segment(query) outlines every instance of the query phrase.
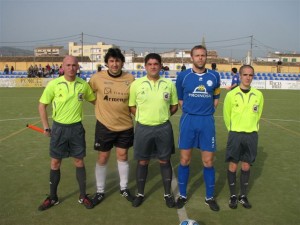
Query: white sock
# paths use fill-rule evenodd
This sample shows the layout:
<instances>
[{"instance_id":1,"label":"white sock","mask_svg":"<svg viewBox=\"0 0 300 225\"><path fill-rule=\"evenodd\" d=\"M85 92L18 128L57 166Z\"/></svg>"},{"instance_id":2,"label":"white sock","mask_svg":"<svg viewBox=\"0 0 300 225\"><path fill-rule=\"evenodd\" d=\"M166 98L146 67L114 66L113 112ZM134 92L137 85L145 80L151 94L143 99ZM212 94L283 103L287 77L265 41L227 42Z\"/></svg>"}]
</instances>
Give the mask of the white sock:
<instances>
[{"instance_id":1,"label":"white sock","mask_svg":"<svg viewBox=\"0 0 300 225\"><path fill-rule=\"evenodd\" d=\"M104 193L105 189L106 176L107 166L108 165L104 165L102 166L97 163L96 164L95 171L96 181L97 189L97 193Z\"/></svg>"},{"instance_id":2,"label":"white sock","mask_svg":"<svg viewBox=\"0 0 300 225\"><path fill-rule=\"evenodd\" d=\"M120 190L123 190L127 188L129 173L129 165L128 161L126 161L122 162L117 160L119 174L120 180Z\"/></svg>"}]
</instances>

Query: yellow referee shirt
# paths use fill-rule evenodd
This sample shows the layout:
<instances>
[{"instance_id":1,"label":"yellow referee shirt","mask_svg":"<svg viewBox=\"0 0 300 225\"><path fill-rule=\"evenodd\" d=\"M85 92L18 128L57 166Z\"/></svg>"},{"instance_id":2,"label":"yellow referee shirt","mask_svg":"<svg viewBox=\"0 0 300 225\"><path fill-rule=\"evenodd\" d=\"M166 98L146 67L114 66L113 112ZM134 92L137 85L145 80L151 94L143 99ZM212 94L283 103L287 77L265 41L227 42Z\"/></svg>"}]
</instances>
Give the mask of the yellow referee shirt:
<instances>
[{"instance_id":1,"label":"yellow referee shirt","mask_svg":"<svg viewBox=\"0 0 300 225\"><path fill-rule=\"evenodd\" d=\"M174 84L170 79L160 77L157 81L149 80L146 76L141 78L136 79L132 84L130 88L129 106L136 106L136 111L135 120L141 124L146 125L153 126L157 125L162 124L169 120L170 116L170 106L178 104L177 92Z\"/></svg>"},{"instance_id":2,"label":"yellow referee shirt","mask_svg":"<svg viewBox=\"0 0 300 225\"><path fill-rule=\"evenodd\" d=\"M264 99L262 93L258 90L252 87L248 93L245 93L238 87L228 92L225 98L224 102L223 111L223 115L225 124L228 131L243 132L249 133L253 132L257 132L259 129L259 121L261 117L263 109L264 103Z\"/></svg>"},{"instance_id":3,"label":"yellow referee shirt","mask_svg":"<svg viewBox=\"0 0 300 225\"><path fill-rule=\"evenodd\" d=\"M76 77L75 81L70 82L65 79L64 75L49 82L44 91L39 101L44 104L48 104L52 103L53 113L52 117L54 121L64 124L70 124L82 121L82 108L83 100L91 101L95 100L95 96L92 90L86 81L78 77Z\"/></svg>"}]
</instances>

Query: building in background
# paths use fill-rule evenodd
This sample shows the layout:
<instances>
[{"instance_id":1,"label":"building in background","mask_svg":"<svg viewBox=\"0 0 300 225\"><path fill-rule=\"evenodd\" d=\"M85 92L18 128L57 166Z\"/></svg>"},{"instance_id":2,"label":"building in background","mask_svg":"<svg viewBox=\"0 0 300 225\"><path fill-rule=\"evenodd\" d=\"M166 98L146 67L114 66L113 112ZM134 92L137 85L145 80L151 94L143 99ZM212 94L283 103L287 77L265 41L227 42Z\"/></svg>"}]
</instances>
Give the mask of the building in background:
<instances>
[{"instance_id":1,"label":"building in background","mask_svg":"<svg viewBox=\"0 0 300 225\"><path fill-rule=\"evenodd\" d=\"M38 57L39 56L63 56L67 54L67 50L65 50L63 46L42 46L40 47L36 47L34 50L34 56Z\"/></svg>"},{"instance_id":2,"label":"building in background","mask_svg":"<svg viewBox=\"0 0 300 225\"><path fill-rule=\"evenodd\" d=\"M81 56L88 56L92 62L98 62L103 64L104 62L104 57L110 47L111 48L118 47L115 45L109 45L102 42L99 42L93 45L89 45L85 44L82 46L81 43L79 44L75 42L69 42L69 55L80 57Z\"/></svg>"},{"instance_id":3,"label":"building in background","mask_svg":"<svg viewBox=\"0 0 300 225\"><path fill-rule=\"evenodd\" d=\"M295 54L291 53L286 54L286 53L275 52L273 53L269 53L267 57L259 57L258 56L257 61L264 62L275 62L292 63L300 63L300 54L294 53Z\"/></svg>"}]
</instances>

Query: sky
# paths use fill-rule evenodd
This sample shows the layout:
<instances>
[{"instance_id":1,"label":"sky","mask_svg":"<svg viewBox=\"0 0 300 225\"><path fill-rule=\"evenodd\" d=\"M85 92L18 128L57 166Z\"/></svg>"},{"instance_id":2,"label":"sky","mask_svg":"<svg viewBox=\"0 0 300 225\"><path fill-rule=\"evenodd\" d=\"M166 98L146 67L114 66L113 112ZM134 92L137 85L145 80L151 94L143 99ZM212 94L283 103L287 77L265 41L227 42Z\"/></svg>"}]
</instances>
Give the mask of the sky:
<instances>
[{"instance_id":1,"label":"sky","mask_svg":"<svg viewBox=\"0 0 300 225\"><path fill-rule=\"evenodd\" d=\"M240 59L245 57L251 49L254 57L266 57L269 52L294 53L300 53L300 0L216 0L196 0L192 1L186 0L90 0L0 0L0 46L8 46L32 50L36 47L53 45L58 46L67 46L69 42L92 44L103 42L107 44L114 44L125 50L131 50L137 53L146 51L151 52L165 52L171 50L190 50L194 45L201 44L204 38L208 50L216 50L221 57L229 57Z\"/></svg>"}]
</instances>

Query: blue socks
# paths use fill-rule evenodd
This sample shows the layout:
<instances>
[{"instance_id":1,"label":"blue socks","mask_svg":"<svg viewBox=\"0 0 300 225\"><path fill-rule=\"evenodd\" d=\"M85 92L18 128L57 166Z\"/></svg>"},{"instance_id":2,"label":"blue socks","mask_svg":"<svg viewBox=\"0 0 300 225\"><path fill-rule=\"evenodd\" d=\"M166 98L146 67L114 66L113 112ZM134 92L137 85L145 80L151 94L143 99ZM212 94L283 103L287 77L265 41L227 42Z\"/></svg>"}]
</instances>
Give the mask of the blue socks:
<instances>
[{"instance_id":1,"label":"blue socks","mask_svg":"<svg viewBox=\"0 0 300 225\"><path fill-rule=\"evenodd\" d=\"M204 167L203 170L203 174L204 180L206 187L206 199L212 198L214 194L215 180L215 171L214 167Z\"/></svg>"},{"instance_id":2,"label":"blue socks","mask_svg":"<svg viewBox=\"0 0 300 225\"><path fill-rule=\"evenodd\" d=\"M187 197L187 185L189 177L189 171L190 173L189 165L187 166L183 166L180 164L178 168L178 183L180 195L184 197Z\"/></svg>"},{"instance_id":3,"label":"blue socks","mask_svg":"<svg viewBox=\"0 0 300 225\"><path fill-rule=\"evenodd\" d=\"M214 196L215 182L215 171L214 167L204 167L203 170L203 174L204 180L206 187L206 199L212 198ZM180 164L178 168L178 180L179 192L181 196L186 197L187 197L187 187L189 176L190 169L189 166L183 166Z\"/></svg>"}]
</instances>

